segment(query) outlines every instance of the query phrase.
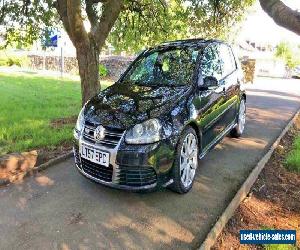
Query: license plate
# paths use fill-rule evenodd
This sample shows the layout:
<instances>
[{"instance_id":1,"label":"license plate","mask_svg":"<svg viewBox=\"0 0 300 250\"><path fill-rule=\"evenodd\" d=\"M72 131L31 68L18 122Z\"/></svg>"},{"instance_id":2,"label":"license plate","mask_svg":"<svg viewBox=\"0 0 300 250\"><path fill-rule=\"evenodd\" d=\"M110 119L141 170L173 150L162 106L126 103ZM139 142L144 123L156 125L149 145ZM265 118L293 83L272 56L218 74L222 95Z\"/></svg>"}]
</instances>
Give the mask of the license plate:
<instances>
[{"instance_id":1,"label":"license plate","mask_svg":"<svg viewBox=\"0 0 300 250\"><path fill-rule=\"evenodd\" d=\"M80 151L81 157L90 161L97 164L106 166L107 168L109 165L109 153L105 152L102 151L92 147L88 146L84 144L80 144Z\"/></svg>"}]
</instances>

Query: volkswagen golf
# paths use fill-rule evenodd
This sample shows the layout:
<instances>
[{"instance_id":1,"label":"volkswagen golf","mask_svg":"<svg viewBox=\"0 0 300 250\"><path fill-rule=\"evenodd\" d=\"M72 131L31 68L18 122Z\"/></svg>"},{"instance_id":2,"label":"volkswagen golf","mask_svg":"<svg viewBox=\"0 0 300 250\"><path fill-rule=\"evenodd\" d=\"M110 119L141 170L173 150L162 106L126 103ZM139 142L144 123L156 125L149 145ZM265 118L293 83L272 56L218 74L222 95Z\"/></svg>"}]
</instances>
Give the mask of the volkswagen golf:
<instances>
[{"instance_id":1,"label":"volkswagen golf","mask_svg":"<svg viewBox=\"0 0 300 250\"><path fill-rule=\"evenodd\" d=\"M234 137L240 137L244 130L246 119L246 95L243 89L243 76L238 59L229 45L221 41L213 40L193 39L168 42L142 52L121 76L117 82L108 88L98 93L85 104L80 113L74 131L74 154L76 167L82 175L99 183L112 187L130 190L147 190L159 187L168 187L179 193L187 193L192 187L199 165L200 159L224 137L228 134Z\"/></svg>"}]
</instances>

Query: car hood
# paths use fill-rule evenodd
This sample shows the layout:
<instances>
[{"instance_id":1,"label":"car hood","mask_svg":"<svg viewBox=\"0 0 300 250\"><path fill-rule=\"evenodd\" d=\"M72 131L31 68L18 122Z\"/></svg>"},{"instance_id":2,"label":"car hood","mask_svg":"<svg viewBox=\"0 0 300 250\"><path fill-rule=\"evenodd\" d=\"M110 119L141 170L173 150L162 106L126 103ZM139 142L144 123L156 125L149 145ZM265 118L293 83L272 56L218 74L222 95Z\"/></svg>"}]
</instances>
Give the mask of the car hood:
<instances>
[{"instance_id":1,"label":"car hood","mask_svg":"<svg viewBox=\"0 0 300 250\"><path fill-rule=\"evenodd\" d=\"M191 87L192 86L164 87L155 86L157 87L142 86L126 83L116 83L110 87L103 91L102 91L88 102L85 109L85 120L95 124L101 124L108 127L122 129L126 129L151 118L157 118L169 111L183 98L185 97Z\"/></svg>"}]
</instances>

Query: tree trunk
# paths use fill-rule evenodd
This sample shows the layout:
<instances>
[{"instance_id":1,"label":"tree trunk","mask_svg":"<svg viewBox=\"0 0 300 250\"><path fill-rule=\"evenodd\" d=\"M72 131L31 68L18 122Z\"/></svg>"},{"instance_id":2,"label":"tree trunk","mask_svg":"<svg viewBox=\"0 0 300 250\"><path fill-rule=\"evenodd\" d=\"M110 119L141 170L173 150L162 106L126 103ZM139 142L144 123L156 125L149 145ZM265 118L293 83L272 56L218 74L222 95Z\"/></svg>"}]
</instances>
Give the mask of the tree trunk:
<instances>
[{"instance_id":1,"label":"tree trunk","mask_svg":"<svg viewBox=\"0 0 300 250\"><path fill-rule=\"evenodd\" d=\"M90 99L98 93L100 89L99 64L99 51L97 47L90 42L89 44L83 45L78 46L76 50L77 51L77 55L79 70L81 80L82 106Z\"/></svg>"},{"instance_id":2,"label":"tree trunk","mask_svg":"<svg viewBox=\"0 0 300 250\"><path fill-rule=\"evenodd\" d=\"M277 24L299 35L300 35L300 13L297 11L292 9L285 5L282 1L278 0L259 0L262 8L275 22Z\"/></svg>"}]
</instances>

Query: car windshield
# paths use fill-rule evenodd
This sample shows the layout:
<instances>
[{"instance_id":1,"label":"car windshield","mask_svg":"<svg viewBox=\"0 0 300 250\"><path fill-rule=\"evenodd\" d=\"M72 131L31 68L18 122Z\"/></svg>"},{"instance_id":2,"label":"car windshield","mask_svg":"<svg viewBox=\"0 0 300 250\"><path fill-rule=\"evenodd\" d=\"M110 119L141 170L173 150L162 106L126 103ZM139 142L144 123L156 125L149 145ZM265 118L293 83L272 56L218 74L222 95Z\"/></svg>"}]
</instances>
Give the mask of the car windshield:
<instances>
[{"instance_id":1,"label":"car windshield","mask_svg":"<svg viewBox=\"0 0 300 250\"><path fill-rule=\"evenodd\" d=\"M150 51L140 58L133 64L131 68L123 78L121 82L128 82L144 86L182 86L191 84L195 69L197 59L199 51L199 48L190 48L186 48Z\"/></svg>"}]
</instances>

